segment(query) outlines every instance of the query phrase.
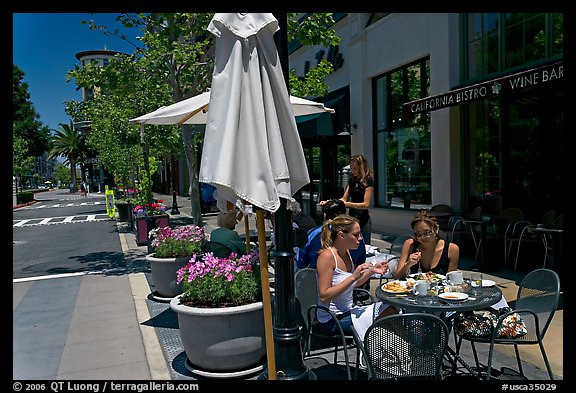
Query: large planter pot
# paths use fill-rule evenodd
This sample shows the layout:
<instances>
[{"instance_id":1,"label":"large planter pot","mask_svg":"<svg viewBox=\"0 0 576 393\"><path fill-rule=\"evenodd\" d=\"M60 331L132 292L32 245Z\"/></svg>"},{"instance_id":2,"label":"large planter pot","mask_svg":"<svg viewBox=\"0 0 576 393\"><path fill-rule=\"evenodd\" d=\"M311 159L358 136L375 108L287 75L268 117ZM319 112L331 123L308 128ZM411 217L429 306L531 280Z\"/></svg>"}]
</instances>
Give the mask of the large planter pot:
<instances>
[{"instance_id":1,"label":"large planter pot","mask_svg":"<svg viewBox=\"0 0 576 393\"><path fill-rule=\"evenodd\" d=\"M182 283L177 284L177 270L186 265L191 257L169 258L159 258L155 257L155 254L147 254L146 259L150 265L152 279L156 288L155 296L161 298L172 298L182 293Z\"/></svg>"},{"instance_id":2,"label":"large planter pot","mask_svg":"<svg viewBox=\"0 0 576 393\"><path fill-rule=\"evenodd\" d=\"M211 377L220 377L225 376L236 377L262 369L266 354L263 303L259 302L241 306L222 308L199 308L181 305L181 295L174 298L170 301L170 308L177 313L181 339L188 361L187 367L192 371L200 375Z\"/></svg>"},{"instance_id":3,"label":"large planter pot","mask_svg":"<svg viewBox=\"0 0 576 393\"><path fill-rule=\"evenodd\" d=\"M148 237L148 233L151 229L167 226L169 226L169 216L166 214L164 215L149 216L139 217L136 218L136 241L139 246L147 245Z\"/></svg>"}]
</instances>

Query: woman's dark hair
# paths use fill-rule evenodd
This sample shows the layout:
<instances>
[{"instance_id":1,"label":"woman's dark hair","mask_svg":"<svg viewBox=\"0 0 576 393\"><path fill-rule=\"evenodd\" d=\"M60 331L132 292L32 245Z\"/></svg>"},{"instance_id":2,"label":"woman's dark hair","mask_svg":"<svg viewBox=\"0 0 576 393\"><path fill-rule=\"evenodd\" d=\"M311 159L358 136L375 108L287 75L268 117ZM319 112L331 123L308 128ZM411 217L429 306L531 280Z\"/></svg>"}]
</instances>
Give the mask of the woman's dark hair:
<instances>
[{"instance_id":1,"label":"woman's dark hair","mask_svg":"<svg viewBox=\"0 0 576 393\"><path fill-rule=\"evenodd\" d=\"M328 220L332 219L338 215L346 213L346 209L345 205L343 201L339 199L330 199L326 203L322 205L322 211L325 216L323 219Z\"/></svg>"},{"instance_id":2,"label":"woman's dark hair","mask_svg":"<svg viewBox=\"0 0 576 393\"><path fill-rule=\"evenodd\" d=\"M410 224L413 230L417 223L422 221L429 225L437 236L439 229L439 225L436 218L434 214L427 210L423 210L416 213Z\"/></svg>"}]
</instances>

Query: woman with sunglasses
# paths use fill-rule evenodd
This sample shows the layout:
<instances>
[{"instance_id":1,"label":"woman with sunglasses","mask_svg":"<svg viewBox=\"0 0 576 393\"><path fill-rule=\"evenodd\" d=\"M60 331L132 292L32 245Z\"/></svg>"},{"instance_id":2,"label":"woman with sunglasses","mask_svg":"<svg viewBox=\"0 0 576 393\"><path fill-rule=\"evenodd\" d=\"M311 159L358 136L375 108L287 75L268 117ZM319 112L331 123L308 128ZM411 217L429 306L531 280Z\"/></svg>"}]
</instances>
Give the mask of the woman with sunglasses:
<instances>
[{"instance_id":1,"label":"woman with sunglasses","mask_svg":"<svg viewBox=\"0 0 576 393\"><path fill-rule=\"evenodd\" d=\"M439 227L436 217L430 211L419 211L410 223L415 237L406 240L403 245L397 268L393 278L399 279L403 279L409 274L417 273L419 269L423 272L433 271L438 274L445 275L448 271L458 270L459 256L459 246L441 238L438 233Z\"/></svg>"}]
</instances>

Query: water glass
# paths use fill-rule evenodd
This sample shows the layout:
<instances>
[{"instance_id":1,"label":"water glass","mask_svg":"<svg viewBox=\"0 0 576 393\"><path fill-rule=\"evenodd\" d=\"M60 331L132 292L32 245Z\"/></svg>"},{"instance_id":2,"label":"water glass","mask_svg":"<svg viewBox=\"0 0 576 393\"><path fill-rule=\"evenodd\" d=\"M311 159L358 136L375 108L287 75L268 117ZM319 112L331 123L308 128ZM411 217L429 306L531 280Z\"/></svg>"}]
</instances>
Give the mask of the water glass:
<instances>
[{"instance_id":1,"label":"water glass","mask_svg":"<svg viewBox=\"0 0 576 393\"><path fill-rule=\"evenodd\" d=\"M435 281L431 281L427 292L427 300L428 304L432 304L436 302L439 291L438 283Z\"/></svg>"},{"instance_id":2,"label":"water glass","mask_svg":"<svg viewBox=\"0 0 576 393\"><path fill-rule=\"evenodd\" d=\"M482 291L482 284L483 276L481 272L472 272L471 275L471 283L472 287L470 291L471 295L477 295L481 293Z\"/></svg>"}]
</instances>

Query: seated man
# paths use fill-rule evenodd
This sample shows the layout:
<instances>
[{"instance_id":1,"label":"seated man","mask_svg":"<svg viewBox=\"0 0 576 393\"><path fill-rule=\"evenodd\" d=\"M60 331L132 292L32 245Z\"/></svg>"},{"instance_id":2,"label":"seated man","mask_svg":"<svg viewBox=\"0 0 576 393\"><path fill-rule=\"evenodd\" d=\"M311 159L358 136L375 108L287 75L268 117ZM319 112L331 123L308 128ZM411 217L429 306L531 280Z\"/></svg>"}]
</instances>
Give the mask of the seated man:
<instances>
[{"instance_id":1,"label":"seated man","mask_svg":"<svg viewBox=\"0 0 576 393\"><path fill-rule=\"evenodd\" d=\"M318 252L321 247L321 233L322 225L312 229L308 232L308 241L300 251L296 263L298 269L307 268L305 267L315 268L318 257ZM321 206L325 220L332 219L338 215L342 214L346 214L346 208L343 201L339 199L331 199ZM362 237L359 247L355 250L349 250L355 267L358 266L366 261L366 247L364 239Z\"/></svg>"},{"instance_id":2,"label":"seated man","mask_svg":"<svg viewBox=\"0 0 576 393\"><path fill-rule=\"evenodd\" d=\"M210 241L222 244L228 247L230 251L235 252L238 256L246 254L246 244L235 230L237 222L237 211L233 209L228 211L222 211L218 214L217 225L220 227L213 230L210 234Z\"/></svg>"}]
</instances>

